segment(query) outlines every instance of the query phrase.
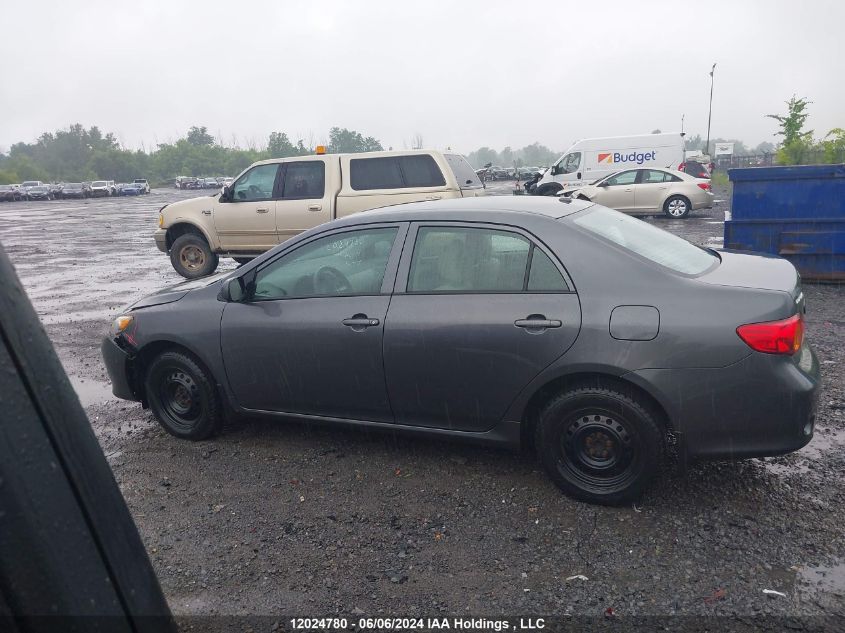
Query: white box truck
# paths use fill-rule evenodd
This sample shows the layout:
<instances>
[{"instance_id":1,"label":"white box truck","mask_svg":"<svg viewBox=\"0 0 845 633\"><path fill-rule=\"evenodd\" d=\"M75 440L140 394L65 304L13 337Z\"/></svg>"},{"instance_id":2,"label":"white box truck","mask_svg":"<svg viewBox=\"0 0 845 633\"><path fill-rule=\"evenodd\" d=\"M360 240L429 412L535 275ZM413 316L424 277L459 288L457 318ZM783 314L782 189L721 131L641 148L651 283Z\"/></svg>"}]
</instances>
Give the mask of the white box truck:
<instances>
[{"instance_id":1,"label":"white box truck","mask_svg":"<svg viewBox=\"0 0 845 633\"><path fill-rule=\"evenodd\" d=\"M661 133L630 136L591 138L578 141L546 171L534 190L537 195L557 195L564 190L580 187L619 170L635 167L653 167L678 169L685 161L683 133Z\"/></svg>"}]
</instances>

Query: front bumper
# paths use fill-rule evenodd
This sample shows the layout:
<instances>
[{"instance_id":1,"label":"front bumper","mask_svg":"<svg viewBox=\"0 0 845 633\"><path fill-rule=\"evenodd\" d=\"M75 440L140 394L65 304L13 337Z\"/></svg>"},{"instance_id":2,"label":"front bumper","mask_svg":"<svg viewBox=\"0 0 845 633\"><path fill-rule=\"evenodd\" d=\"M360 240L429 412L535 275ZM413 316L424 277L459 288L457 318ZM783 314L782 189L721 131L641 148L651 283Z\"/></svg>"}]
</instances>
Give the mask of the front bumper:
<instances>
[{"instance_id":1,"label":"front bumper","mask_svg":"<svg viewBox=\"0 0 845 633\"><path fill-rule=\"evenodd\" d=\"M139 400L132 386L132 356L117 344L112 336L107 335L103 340L101 346L101 352L112 386L112 393L119 398L129 400Z\"/></svg>"},{"instance_id":2,"label":"front bumper","mask_svg":"<svg viewBox=\"0 0 845 633\"><path fill-rule=\"evenodd\" d=\"M795 359L754 352L740 361L727 367L707 369L649 369L633 372L636 381L650 388L666 408L674 430L682 434L687 455L694 457L725 459L774 456L799 450L813 438L817 401L821 381L818 361L811 347L806 343Z\"/></svg>"},{"instance_id":3,"label":"front bumper","mask_svg":"<svg viewBox=\"0 0 845 633\"><path fill-rule=\"evenodd\" d=\"M161 252L166 253L168 252L167 243L167 229L159 228L154 233L154 237L157 247Z\"/></svg>"}]
</instances>

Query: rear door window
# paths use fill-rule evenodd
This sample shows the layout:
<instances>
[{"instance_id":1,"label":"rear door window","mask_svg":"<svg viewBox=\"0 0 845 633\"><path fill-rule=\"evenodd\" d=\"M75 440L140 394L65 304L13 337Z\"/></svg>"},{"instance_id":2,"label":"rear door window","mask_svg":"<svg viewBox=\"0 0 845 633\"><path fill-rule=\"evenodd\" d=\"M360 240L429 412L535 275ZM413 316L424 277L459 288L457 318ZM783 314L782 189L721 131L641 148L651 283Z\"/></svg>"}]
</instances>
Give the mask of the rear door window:
<instances>
[{"instance_id":1,"label":"rear door window","mask_svg":"<svg viewBox=\"0 0 845 633\"><path fill-rule=\"evenodd\" d=\"M412 256L407 291L421 293L488 293L569 292L568 287L559 270L547 255L529 239L515 232L494 229L463 227L420 227Z\"/></svg>"},{"instance_id":2,"label":"rear door window","mask_svg":"<svg viewBox=\"0 0 845 633\"><path fill-rule=\"evenodd\" d=\"M531 261L527 287L528 292L545 292L566 291L569 289L560 272L545 252L534 246L531 255Z\"/></svg>"},{"instance_id":3,"label":"rear door window","mask_svg":"<svg viewBox=\"0 0 845 633\"><path fill-rule=\"evenodd\" d=\"M445 186L445 180L437 164L431 155L425 154L416 155L368 158L354 158L350 160L350 186L356 191L367 190L432 187Z\"/></svg>"},{"instance_id":4,"label":"rear door window","mask_svg":"<svg viewBox=\"0 0 845 633\"><path fill-rule=\"evenodd\" d=\"M325 164L322 160L285 163L285 172L281 197L285 199L320 199L324 197L325 187Z\"/></svg>"},{"instance_id":5,"label":"rear door window","mask_svg":"<svg viewBox=\"0 0 845 633\"><path fill-rule=\"evenodd\" d=\"M445 154L446 161L454 175L460 189L464 190L482 188L485 187L471 166L463 156L456 154Z\"/></svg>"}]
</instances>

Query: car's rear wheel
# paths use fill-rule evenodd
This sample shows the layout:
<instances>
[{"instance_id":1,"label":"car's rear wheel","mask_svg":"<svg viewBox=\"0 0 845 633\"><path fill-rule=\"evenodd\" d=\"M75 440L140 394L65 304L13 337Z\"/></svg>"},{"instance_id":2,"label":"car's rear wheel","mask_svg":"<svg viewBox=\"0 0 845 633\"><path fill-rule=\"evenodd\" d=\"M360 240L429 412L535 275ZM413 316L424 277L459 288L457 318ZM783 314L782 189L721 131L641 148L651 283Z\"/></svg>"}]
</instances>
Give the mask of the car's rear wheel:
<instances>
[{"instance_id":1,"label":"car's rear wheel","mask_svg":"<svg viewBox=\"0 0 845 633\"><path fill-rule=\"evenodd\" d=\"M564 492L577 499L599 504L616 505L633 501L639 498L658 470L663 456L664 442L660 425L653 415L636 399L617 390L598 386L584 386L566 391L549 402L541 412L536 432L537 452L549 476Z\"/></svg>"},{"instance_id":2,"label":"car's rear wheel","mask_svg":"<svg viewBox=\"0 0 845 633\"><path fill-rule=\"evenodd\" d=\"M666 215L673 218L684 218L688 216L690 211L690 201L684 197L679 195L674 196L671 196L665 201L663 209Z\"/></svg>"},{"instance_id":3,"label":"car's rear wheel","mask_svg":"<svg viewBox=\"0 0 845 633\"><path fill-rule=\"evenodd\" d=\"M171 261L175 270L185 278L192 279L209 275L217 268L219 261L218 256L212 252L208 244L203 237L192 233L187 233L174 240L170 252Z\"/></svg>"},{"instance_id":4,"label":"car's rear wheel","mask_svg":"<svg viewBox=\"0 0 845 633\"><path fill-rule=\"evenodd\" d=\"M222 425L223 415L212 377L195 359L183 352L169 351L161 354L149 365L144 383L146 397L152 411L162 426L168 433L183 439L199 440L207 438L216 433Z\"/></svg>"}]
</instances>

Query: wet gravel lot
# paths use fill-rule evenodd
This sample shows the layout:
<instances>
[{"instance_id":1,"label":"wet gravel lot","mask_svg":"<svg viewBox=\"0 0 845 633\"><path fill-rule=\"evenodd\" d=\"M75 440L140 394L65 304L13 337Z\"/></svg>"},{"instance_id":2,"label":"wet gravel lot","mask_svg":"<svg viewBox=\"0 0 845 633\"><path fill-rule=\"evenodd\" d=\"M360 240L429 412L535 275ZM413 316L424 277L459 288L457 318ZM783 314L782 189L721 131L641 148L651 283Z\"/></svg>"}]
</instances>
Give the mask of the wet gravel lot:
<instances>
[{"instance_id":1,"label":"wet gravel lot","mask_svg":"<svg viewBox=\"0 0 845 633\"><path fill-rule=\"evenodd\" d=\"M429 615L566 614L601 615L609 606L616 614L775 615L845 615L845 511L841 502L845 472L845 286L806 284L808 337L820 357L824 378L815 440L798 453L774 459L694 464L685 478L664 476L637 506L612 509L591 506L564 498L530 457L485 448L342 429L253 421L239 423L214 440L190 444L167 435L138 404L113 399L99 355L100 338L121 306L150 291L181 280L152 242L159 206L196 193L157 189L147 197L0 204L0 240L11 258L78 393L113 468L175 614ZM699 244L720 247L727 191L716 191L720 204L687 220L648 219ZM493 183L492 193L510 194L511 183ZM222 260L221 268L234 268L232 260ZM786 595L765 595L766 588Z\"/></svg>"}]
</instances>

